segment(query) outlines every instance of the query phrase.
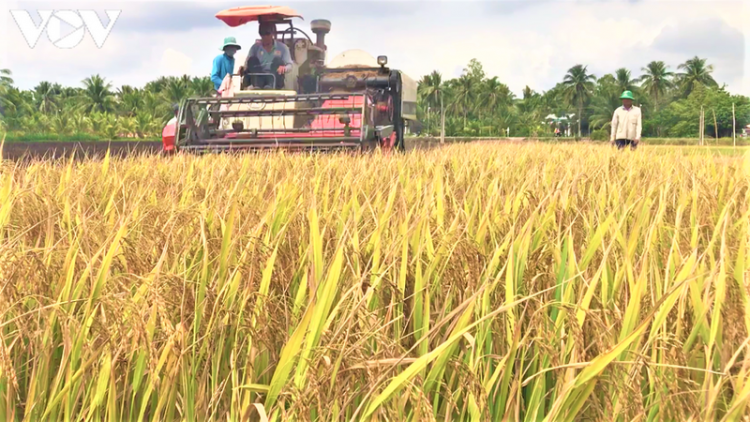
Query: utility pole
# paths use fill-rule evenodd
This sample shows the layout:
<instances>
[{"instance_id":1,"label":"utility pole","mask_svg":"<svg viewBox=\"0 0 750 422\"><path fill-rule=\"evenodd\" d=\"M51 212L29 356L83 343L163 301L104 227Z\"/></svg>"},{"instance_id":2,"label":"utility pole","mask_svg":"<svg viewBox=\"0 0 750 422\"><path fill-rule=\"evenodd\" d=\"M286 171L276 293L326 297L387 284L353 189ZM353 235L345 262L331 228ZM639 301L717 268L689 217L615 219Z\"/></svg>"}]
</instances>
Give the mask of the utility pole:
<instances>
[{"instance_id":1,"label":"utility pole","mask_svg":"<svg viewBox=\"0 0 750 422\"><path fill-rule=\"evenodd\" d=\"M426 130L429 135L430 133L430 115L431 107L429 106L427 106L427 120L426 118L427 125Z\"/></svg>"},{"instance_id":2,"label":"utility pole","mask_svg":"<svg viewBox=\"0 0 750 422\"><path fill-rule=\"evenodd\" d=\"M737 122L734 117L734 103L732 103L732 149L737 149L737 127L736 129Z\"/></svg>"},{"instance_id":3,"label":"utility pole","mask_svg":"<svg viewBox=\"0 0 750 422\"><path fill-rule=\"evenodd\" d=\"M718 133L718 126L716 117L715 113L715 109L712 108L713 117L714 121L715 129L715 136L717 146L718 144L718 138L719 140Z\"/></svg>"},{"instance_id":4,"label":"utility pole","mask_svg":"<svg viewBox=\"0 0 750 422\"><path fill-rule=\"evenodd\" d=\"M441 116L441 130L440 143L444 145L445 139L445 113L443 104L443 100L442 91L440 93Z\"/></svg>"},{"instance_id":5,"label":"utility pole","mask_svg":"<svg viewBox=\"0 0 750 422\"><path fill-rule=\"evenodd\" d=\"M701 107L699 121L699 145L703 147L703 138L704 126L703 128L704 122L704 109L702 105Z\"/></svg>"}]
</instances>

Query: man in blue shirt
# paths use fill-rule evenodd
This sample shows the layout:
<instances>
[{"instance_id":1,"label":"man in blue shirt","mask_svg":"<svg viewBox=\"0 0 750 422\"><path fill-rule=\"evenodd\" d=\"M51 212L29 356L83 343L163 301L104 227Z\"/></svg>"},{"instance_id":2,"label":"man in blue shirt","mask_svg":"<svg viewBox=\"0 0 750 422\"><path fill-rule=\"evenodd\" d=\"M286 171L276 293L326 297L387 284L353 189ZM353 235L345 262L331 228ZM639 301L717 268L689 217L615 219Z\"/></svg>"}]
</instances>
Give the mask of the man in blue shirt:
<instances>
[{"instance_id":1,"label":"man in blue shirt","mask_svg":"<svg viewBox=\"0 0 750 422\"><path fill-rule=\"evenodd\" d=\"M258 88L267 89L284 89L284 75L292 70L293 63L289 49L283 42L276 40L276 28L274 23L266 22L262 22L259 26L260 42L256 42L250 49L245 66L240 68L240 73L244 76L250 76L251 81L245 81L244 85L251 85ZM249 74L265 73L271 75L246 75ZM274 78L276 82L274 87L273 82Z\"/></svg>"},{"instance_id":2,"label":"man in blue shirt","mask_svg":"<svg viewBox=\"0 0 750 422\"><path fill-rule=\"evenodd\" d=\"M237 51L241 49L240 45L236 41L235 37L225 37L222 49L224 52L213 59L213 66L211 74L211 79L216 90L218 90L227 74L232 74L234 69L234 56Z\"/></svg>"}]
</instances>

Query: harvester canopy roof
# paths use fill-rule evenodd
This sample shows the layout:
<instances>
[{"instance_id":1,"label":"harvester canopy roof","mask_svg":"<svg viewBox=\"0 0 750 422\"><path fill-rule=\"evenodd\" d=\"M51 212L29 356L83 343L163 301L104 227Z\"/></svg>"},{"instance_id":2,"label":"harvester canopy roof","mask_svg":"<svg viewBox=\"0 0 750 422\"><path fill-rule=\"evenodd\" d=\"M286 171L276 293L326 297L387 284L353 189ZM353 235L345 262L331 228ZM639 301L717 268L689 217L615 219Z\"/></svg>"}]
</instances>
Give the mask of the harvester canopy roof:
<instances>
[{"instance_id":1,"label":"harvester canopy roof","mask_svg":"<svg viewBox=\"0 0 750 422\"><path fill-rule=\"evenodd\" d=\"M217 18L223 21L230 27L236 27L252 21L278 21L294 17L303 18L296 11L288 7L282 6L244 6L242 7L237 7L224 10L216 14Z\"/></svg>"}]
</instances>

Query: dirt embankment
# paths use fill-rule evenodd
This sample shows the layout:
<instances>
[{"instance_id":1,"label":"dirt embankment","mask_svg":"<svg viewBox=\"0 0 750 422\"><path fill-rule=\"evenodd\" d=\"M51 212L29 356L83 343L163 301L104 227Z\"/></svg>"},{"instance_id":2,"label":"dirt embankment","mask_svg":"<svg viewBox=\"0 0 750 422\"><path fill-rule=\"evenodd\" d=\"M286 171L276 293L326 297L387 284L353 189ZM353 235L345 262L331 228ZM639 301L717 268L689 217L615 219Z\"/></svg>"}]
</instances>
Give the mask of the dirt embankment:
<instances>
[{"instance_id":1,"label":"dirt embankment","mask_svg":"<svg viewBox=\"0 0 750 422\"><path fill-rule=\"evenodd\" d=\"M121 141L107 142L95 141L73 142L52 142L19 142L5 143L2 148L2 158L17 161L23 160L69 158L73 153L75 159L103 157L109 149L111 156L117 156L121 157L134 154L159 154L163 146L160 141Z\"/></svg>"}]
</instances>

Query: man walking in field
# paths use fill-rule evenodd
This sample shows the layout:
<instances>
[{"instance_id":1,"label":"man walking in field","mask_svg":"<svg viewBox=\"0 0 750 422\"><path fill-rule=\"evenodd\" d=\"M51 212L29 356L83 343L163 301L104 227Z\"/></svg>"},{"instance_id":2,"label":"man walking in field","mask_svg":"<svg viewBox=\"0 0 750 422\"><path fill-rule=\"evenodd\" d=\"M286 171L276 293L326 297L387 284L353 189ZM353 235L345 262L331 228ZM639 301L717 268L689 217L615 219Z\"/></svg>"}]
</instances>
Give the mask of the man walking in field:
<instances>
[{"instance_id":1,"label":"man walking in field","mask_svg":"<svg viewBox=\"0 0 750 422\"><path fill-rule=\"evenodd\" d=\"M635 149L640 141L642 126L642 117L640 108L633 105L633 95L631 91L624 91L621 97L623 105L615 110L611 124L611 133L610 142L615 144L618 149L622 149L629 144L631 149Z\"/></svg>"}]
</instances>

